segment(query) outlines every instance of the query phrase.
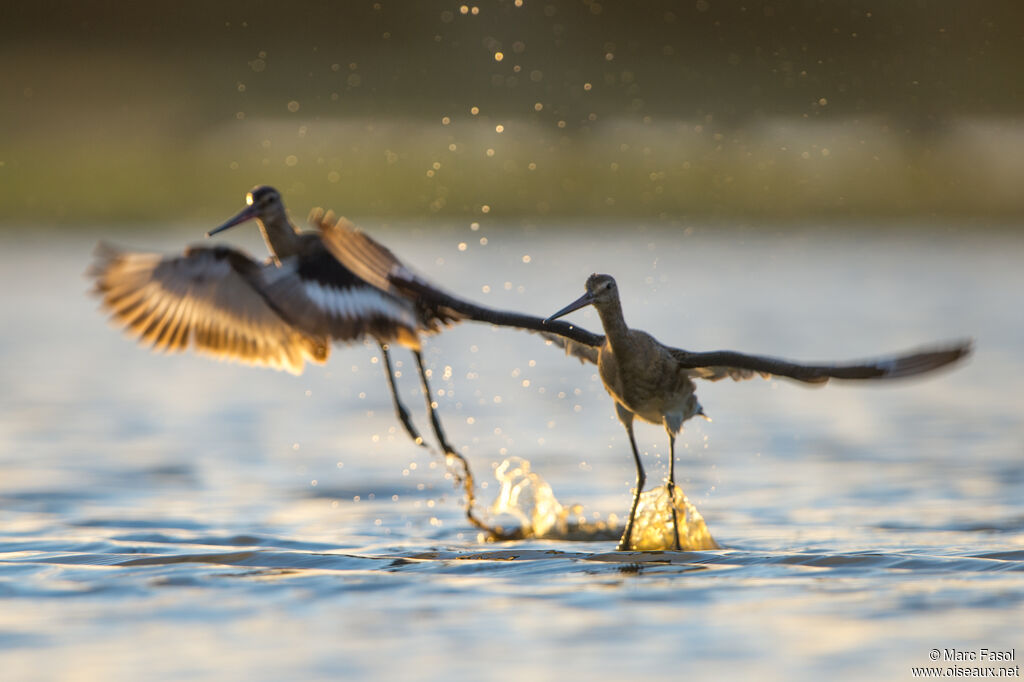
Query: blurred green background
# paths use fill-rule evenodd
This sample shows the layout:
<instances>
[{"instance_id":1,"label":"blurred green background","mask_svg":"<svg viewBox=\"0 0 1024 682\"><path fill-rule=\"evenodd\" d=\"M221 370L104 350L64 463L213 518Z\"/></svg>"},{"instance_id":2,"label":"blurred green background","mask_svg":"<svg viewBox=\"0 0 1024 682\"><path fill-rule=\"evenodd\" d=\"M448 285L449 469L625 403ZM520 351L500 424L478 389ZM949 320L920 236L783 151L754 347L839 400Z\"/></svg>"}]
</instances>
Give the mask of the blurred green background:
<instances>
[{"instance_id":1,"label":"blurred green background","mask_svg":"<svg viewBox=\"0 0 1024 682\"><path fill-rule=\"evenodd\" d=\"M237 207L245 190L258 182L277 185L298 218L312 205L326 205L350 217L624 218L654 220L720 219L753 221L943 219L1013 225L1024 213L1024 80L1024 3L945 0L821 2L514 0L475 3L377 0L293 3L254 1L147 3L57 1L3 5L0 29L0 225L218 221Z\"/></svg>"}]
</instances>

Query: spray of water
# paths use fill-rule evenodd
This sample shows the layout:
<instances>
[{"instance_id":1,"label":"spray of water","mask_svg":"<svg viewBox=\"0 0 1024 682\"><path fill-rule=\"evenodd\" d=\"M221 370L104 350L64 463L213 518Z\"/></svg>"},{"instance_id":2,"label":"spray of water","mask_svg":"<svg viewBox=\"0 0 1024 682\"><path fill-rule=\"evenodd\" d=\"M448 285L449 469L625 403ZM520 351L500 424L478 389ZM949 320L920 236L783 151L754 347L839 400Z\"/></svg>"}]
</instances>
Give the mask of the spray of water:
<instances>
[{"instance_id":1,"label":"spray of water","mask_svg":"<svg viewBox=\"0 0 1024 682\"><path fill-rule=\"evenodd\" d=\"M513 456L503 461L494 472L501 489L489 510L496 533L489 539L538 538L573 540L616 540L621 532L616 515L612 514L605 519L588 520L581 505L563 505L554 494L550 485L537 473L531 470L530 461ZM700 513L677 485L674 501L670 499L666 486L641 493L630 547L635 550L666 550L674 547L672 503L680 520L680 541L682 550L718 549Z\"/></svg>"},{"instance_id":2,"label":"spray of water","mask_svg":"<svg viewBox=\"0 0 1024 682\"><path fill-rule=\"evenodd\" d=\"M663 485L641 494L637 509L631 544L633 550L656 550L673 549L674 543L672 504L674 504L680 527L679 537L682 550L695 550L716 549L720 547L712 537L700 513L677 484L675 488L675 499L671 501L667 486Z\"/></svg>"}]
</instances>

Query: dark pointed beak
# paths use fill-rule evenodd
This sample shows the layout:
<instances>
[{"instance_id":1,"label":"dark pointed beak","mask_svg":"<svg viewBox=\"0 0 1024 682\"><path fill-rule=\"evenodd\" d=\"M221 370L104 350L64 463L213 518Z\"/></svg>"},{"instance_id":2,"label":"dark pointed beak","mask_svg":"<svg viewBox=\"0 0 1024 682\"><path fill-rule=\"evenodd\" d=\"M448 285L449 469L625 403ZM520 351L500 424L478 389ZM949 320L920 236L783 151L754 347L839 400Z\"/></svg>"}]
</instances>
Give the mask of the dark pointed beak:
<instances>
[{"instance_id":1,"label":"dark pointed beak","mask_svg":"<svg viewBox=\"0 0 1024 682\"><path fill-rule=\"evenodd\" d=\"M210 237L225 230L254 218L257 217L258 211L255 206L249 205L233 217L221 225L207 232L205 236Z\"/></svg>"},{"instance_id":2,"label":"dark pointed beak","mask_svg":"<svg viewBox=\"0 0 1024 682\"><path fill-rule=\"evenodd\" d=\"M589 291L575 301L571 303L554 314L545 319L543 323L547 323L593 303L594 301L594 296Z\"/></svg>"}]
</instances>

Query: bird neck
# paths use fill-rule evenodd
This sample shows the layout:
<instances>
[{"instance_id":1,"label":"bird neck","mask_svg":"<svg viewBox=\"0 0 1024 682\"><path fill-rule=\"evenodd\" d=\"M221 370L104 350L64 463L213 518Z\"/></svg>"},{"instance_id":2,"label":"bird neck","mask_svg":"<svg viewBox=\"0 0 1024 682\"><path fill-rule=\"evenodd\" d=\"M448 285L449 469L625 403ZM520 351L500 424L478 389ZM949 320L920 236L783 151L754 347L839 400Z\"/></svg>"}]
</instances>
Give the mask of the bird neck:
<instances>
[{"instance_id":1,"label":"bird neck","mask_svg":"<svg viewBox=\"0 0 1024 682\"><path fill-rule=\"evenodd\" d=\"M263 237L269 250L274 256L279 261L298 252L299 241L298 236L298 231L291 223L283 212L273 213L259 219L258 223Z\"/></svg>"},{"instance_id":2,"label":"bird neck","mask_svg":"<svg viewBox=\"0 0 1024 682\"><path fill-rule=\"evenodd\" d=\"M614 350L618 347L623 347L628 341L629 329L625 321L620 301L616 297L614 300L608 301L596 306L608 341Z\"/></svg>"}]
</instances>

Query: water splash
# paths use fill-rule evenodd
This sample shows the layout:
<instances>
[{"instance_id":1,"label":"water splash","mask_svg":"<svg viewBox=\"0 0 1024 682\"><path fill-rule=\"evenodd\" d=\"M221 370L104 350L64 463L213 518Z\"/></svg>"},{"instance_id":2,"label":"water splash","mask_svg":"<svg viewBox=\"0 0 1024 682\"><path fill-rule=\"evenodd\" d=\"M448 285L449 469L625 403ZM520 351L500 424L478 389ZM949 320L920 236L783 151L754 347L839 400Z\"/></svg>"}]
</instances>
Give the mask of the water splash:
<instances>
[{"instance_id":1,"label":"water splash","mask_svg":"<svg viewBox=\"0 0 1024 682\"><path fill-rule=\"evenodd\" d=\"M501 485L497 498L489 510L501 522L502 517L511 516L522 537L543 537L568 534L570 525L570 514L581 511L578 505L567 508L557 500L550 485L539 475L531 471L529 460L517 457L511 457L503 461L495 470L495 476ZM587 522L577 518L576 525Z\"/></svg>"},{"instance_id":2,"label":"water splash","mask_svg":"<svg viewBox=\"0 0 1024 682\"><path fill-rule=\"evenodd\" d=\"M489 539L538 538L573 540L616 540L622 531L615 513L604 519L587 520L582 505L577 504L566 506L559 502L550 485L532 469L529 460L518 457L509 457L496 468L495 475L500 484L499 496L488 510L495 520L492 525L497 531ZM639 550L668 550L674 547L671 501L665 485L640 495L630 549ZM715 549L719 547L712 537L700 513L677 485L675 499L676 516L681 520L680 544L683 550Z\"/></svg>"},{"instance_id":3,"label":"water splash","mask_svg":"<svg viewBox=\"0 0 1024 682\"><path fill-rule=\"evenodd\" d=\"M637 508L630 546L636 550L665 550L674 548L673 515L673 502L680 525L679 541L682 550L695 550L716 549L720 548L711 535L700 513L677 484L674 489L675 493L674 501L670 499L667 485L662 485L657 488L641 493Z\"/></svg>"}]
</instances>

